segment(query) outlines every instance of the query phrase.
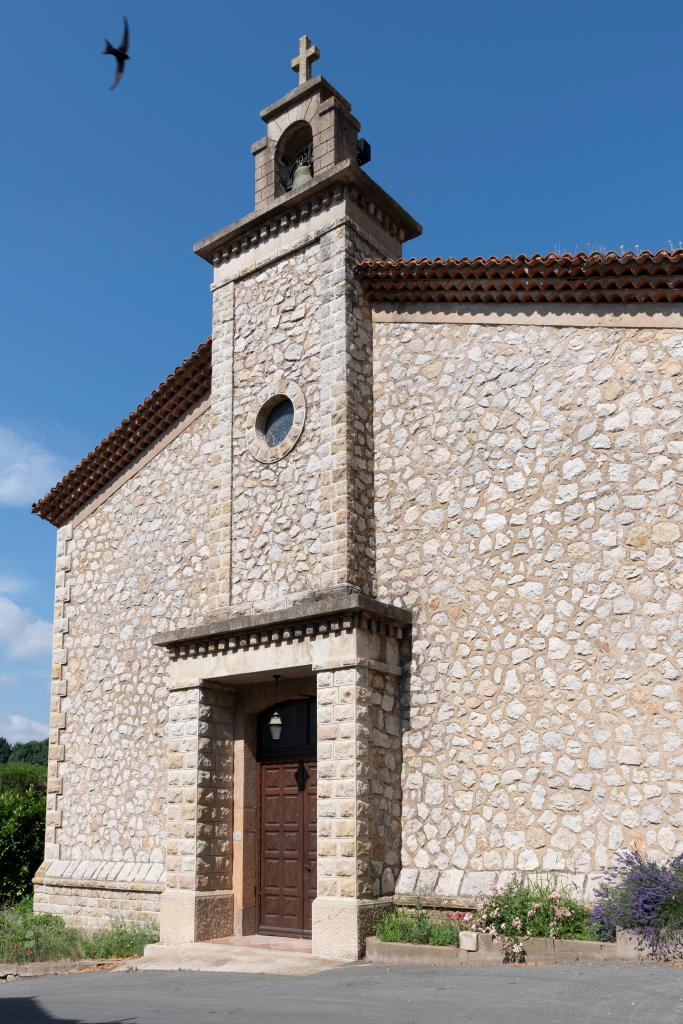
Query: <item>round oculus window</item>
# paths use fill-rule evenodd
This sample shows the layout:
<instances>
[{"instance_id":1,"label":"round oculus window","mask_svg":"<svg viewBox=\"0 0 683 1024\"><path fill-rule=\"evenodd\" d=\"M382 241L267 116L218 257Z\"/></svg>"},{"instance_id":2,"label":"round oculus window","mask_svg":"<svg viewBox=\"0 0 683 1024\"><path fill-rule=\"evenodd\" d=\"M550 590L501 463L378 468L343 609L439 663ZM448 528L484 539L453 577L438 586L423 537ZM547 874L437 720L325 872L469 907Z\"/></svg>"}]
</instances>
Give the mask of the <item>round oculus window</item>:
<instances>
[{"instance_id":1,"label":"round oculus window","mask_svg":"<svg viewBox=\"0 0 683 1024\"><path fill-rule=\"evenodd\" d=\"M283 442L292 428L295 413L294 406L290 398L284 396L270 411L263 426L263 435L269 448L274 448Z\"/></svg>"},{"instance_id":2,"label":"round oculus window","mask_svg":"<svg viewBox=\"0 0 683 1024\"><path fill-rule=\"evenodd\" d=\"M265 464L273 464L286 456L296 445L303 431L306 419L306 405L304 393L301 387L293 381L281 377L265 385L254 399L249 412L246 425L249 448L253 456L259 461Z\"/></svg>"}]
</instances>

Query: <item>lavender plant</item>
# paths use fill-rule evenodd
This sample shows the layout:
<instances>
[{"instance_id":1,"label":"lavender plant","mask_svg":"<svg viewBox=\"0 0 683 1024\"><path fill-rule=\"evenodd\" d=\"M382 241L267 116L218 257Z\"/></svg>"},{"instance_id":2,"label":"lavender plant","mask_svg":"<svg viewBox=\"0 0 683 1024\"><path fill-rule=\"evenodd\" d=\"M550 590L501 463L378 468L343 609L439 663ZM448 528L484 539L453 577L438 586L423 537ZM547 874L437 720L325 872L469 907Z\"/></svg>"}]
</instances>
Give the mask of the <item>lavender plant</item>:
<instances>
[{"instance_id":1,"label":"lavender plant","mask_svg":"<svg viewBox=\"0 0 683 1024\"><path fill-rule=\"evenodd\" d=\"M668 960L683 957L683 853L668 862L658 863L636 851L625 850L619 853L612 868L607 871L603 882L597 891L592 919L601 937L605 939L613 938L617 927L631 930L637 935L640 947L647 950L656 960Z\"/></svg>"}]
</instances>

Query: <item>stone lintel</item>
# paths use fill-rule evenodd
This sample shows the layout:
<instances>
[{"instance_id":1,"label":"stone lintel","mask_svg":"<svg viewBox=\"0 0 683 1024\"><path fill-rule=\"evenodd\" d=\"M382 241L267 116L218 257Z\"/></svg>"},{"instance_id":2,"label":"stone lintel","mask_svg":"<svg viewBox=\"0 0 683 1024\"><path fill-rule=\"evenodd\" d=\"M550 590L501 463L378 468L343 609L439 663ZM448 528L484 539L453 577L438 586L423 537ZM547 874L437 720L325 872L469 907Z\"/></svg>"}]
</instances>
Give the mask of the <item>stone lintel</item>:
<instances>
[{"instance_id":1,"label":"stone lintel","mask_svg":"<svg viewBox=\"0 0 683 1024\"><path fill-rule=\"evenodd\" d=\"M319 94L322 99L334 98L350 112L352 104L320 74L297 86L278 100L261 110L259 115L263 121L267 123L293 106L298 104L308 97Z\"/></svg>"},{"instance_id":2,"label":"stone lintel","mask_svg":"<svg viewBox=\"0 0 683 1024\"><path fill-rule=\"evenodd\" d=\"M279 222L282 217L308 204L322 193L328 192L334 186L346 186L365 196L369 202L382 209L396 222L402 233L402 240L409 240L421 234L423 228L399 204L352 160L348 159L340 162L328 171L317 174L308 187L289 192L270 203L267 208L247 215L196 243L193 251L209 263L214 263L214 258L225 247L247 241L253 234L259 238L272 222Z\"/></svg>"},{"instance_id":3,"label":"stone lintel","mask_svg":"<svg viewBox=\"0 0 683 1024\"><path fill-rule=\"evenodd\" d=\"M372 671L380 672L390 676L401 677L403 673L401 668L397 665L375 659L359 656L345 660L338 658L329 662L314 662L311 666L313 673L342 670L348 668L366 668Z\"/></svg>"},{"instance_id":4,"label":"stone lintel","mask_svg":"<svg viewBox=\"0 0 683 1024\"><path fill-rule=\"evenodd\" d=\"M275 629L284 629L308 623L318 623L334 615L341 620L343 616L360 615L372 622L400 628L410 625L413 616L410 610L390 605L376 600L352 588L342 588L318 592L282 608L247 614L239 614L226 619L159 634L152 639L156 646L171 648L188 643L205 643L242 634L247 635Z\"/></svg>"}]
</instances>

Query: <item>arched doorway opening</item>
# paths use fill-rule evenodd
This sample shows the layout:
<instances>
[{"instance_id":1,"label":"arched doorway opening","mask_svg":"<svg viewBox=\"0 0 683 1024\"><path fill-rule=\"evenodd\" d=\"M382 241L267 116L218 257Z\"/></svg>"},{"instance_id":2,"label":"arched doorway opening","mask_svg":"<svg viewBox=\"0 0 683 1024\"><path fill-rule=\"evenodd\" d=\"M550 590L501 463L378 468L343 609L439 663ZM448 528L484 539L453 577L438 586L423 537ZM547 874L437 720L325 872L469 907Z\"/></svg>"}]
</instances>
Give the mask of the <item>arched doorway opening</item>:
<instances>
[{"instance_id":1,"label":"arched doorway opening","mask_svg":"<svg viewBox=\"0 0 683 1024\"><path fill-rule=\"evenodd\" d=\"M317 775L316 752L316 702L313 697L276 703L260 713L257 722L257 752L260 797L259 862L260 871L258 931L264 934L311 937L311 909L317 887Z\"/></svg>"}]
</instances>

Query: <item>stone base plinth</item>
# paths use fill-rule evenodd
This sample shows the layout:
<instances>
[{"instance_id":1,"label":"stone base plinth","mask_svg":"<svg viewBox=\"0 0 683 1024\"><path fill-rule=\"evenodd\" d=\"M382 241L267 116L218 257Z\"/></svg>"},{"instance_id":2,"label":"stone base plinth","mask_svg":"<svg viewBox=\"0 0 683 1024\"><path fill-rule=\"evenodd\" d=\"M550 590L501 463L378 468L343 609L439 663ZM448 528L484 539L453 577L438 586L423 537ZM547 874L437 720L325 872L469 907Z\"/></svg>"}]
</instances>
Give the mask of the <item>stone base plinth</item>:
<instances>
[{"instance_id":1,"label":"stone base plinth","mask_svg":"<svg viewBox=\"0 0 683 1024\"><path fill-rule=\"evenodd\" d=\"M365 952L365 941L374 931L377 922L391 907L394 901L391 897L369 900L329 897L318 897L312 904L312 955L333 959L351 961L359 959Z\"/></svg>"},{"instance_id":2,"label":"stone base plinth","mask_svg":"<svg viewBox=\"0 0 683 1024\"><path fill-rule=\"evenodd\" d=\"M196 942L233 935L233 891L200 892L193 890L166 890L160 896L160 942L167 945Z\"/></svg>"},{"instance_id":3,"label":"stone base plinth","mask_svg":"<svg viewBox=\"0 0 683 1024\"><path fill-rule=\"evenodd\" d=\"M160 890L151 885L141 885L136 888L133 882L129 888L113 883L107 884L85 879L64 879L44 879L34 886L33 910L35 914L49 913L61 917L67 925L91 931L103 928L115 922L123 920L135 925L146 923L157 925L159 917Z\"/></svg>"}]
</instances>

